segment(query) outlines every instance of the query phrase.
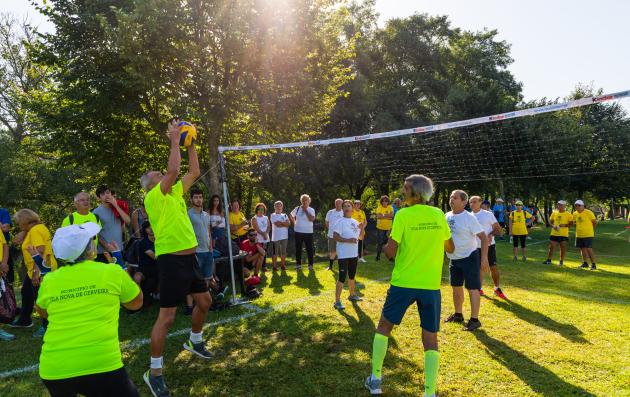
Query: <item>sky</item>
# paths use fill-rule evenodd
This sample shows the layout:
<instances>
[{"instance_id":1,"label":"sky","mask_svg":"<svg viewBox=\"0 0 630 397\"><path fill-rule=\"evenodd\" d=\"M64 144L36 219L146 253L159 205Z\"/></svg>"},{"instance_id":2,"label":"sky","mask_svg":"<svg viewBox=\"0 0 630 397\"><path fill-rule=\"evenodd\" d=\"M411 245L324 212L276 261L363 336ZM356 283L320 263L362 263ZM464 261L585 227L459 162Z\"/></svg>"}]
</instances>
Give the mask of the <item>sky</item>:
<instances>
[{"instance_id":1,"label":"sky","mask_svg":"<svg viewBox=\"0 0 630 397\"><path fill-rule=\"evenodd\" d=\"M630 35L630 0L531 0L527 1L495 0L376 0L376 8L380 16L379 22L382 26L388 19L407 16L417 13L427 13L431 15L447 15L453 26L469 30L496 29L499 33L498 38L511 44L513 63L510 69L518 81L522 82L525 100L539 99L544 97L552 99L565 97L580 83L603 89L605 93L621 91L630 89L630 54L628 42ZM23 16L29 14L34 24L45 30L51 30L53 26L34 10L27 0L0 0L1 10ZM630 111L630 99L626 99L621 103Z\"/></svg>"}]
</instances>

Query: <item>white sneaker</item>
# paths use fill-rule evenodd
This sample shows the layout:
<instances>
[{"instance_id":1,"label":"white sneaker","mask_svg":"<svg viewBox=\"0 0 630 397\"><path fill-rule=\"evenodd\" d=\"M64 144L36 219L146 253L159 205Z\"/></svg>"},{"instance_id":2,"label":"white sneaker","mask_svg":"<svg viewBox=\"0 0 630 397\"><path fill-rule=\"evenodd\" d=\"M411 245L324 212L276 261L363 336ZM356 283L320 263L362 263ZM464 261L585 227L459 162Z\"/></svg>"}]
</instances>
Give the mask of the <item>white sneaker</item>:
<instances>
[{"instance_id":1,"label":"white sneaker","mask_svg":"<svg viewBox=\"0 0 630 397\"><path fill-rule=\"evenodd\" d=\"M367 263L367 261L362 257L357 260L362 263Z\"/></svg>"}]
</instances>

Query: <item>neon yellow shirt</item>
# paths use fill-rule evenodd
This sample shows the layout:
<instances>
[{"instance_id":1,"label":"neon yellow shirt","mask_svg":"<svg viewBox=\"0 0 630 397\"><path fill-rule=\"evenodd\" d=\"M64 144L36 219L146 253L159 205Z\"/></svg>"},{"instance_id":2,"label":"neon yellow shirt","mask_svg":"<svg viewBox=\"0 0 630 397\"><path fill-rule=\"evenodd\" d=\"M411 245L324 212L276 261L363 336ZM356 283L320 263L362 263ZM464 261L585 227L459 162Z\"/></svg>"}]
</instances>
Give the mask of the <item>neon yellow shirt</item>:
<instances>
[{"instance_id":1,"label":"neon yellow shirt","mask_svg":"<svg viewBox=\"0 0 630 397\"><path fill-rule=\"evenodd\" d=\"M27 247L31 246L35 247L44 246L44 255L42 256L46 265L53 271L57 269L57 263L53 253L51 241L52 238L50 232L46 227L46 226L40 223L32 227L26 235L21 246L22 250L24 264L25 264L29 278L33 278L33 268L35 265L34 261L27 249Z\"/></svg>"},{"instance_id":2,"label":"neon yellow shirt","mask_svg":"<svg viewBox=\"0 0 630 397\"><path fill-rule=\"evenodd\" d=\"M521 210L522 211L514 211L510 213L509 218L512 222L512 227L511 234L516 236L523 235L528 235L528 231L526 225L526 220L531 218L533 216L529 212Z\"/></svg>"},{"instance_id":3,"label":"neon yellow shirt","mask_svg":"<svg viewBox=\"0 0 630 397\"><path fill-rule=\"evenodd\" d=\"M377 217L377 223L376 228L382 230L392 230L392 219L384 219L386 218L378 219ZM375 211L377 215L381 214L385 215L394 213L393 207L390 205L383 207L380 202Z\"/></svg>"},{"instance_id":4,"label":"neon yellow shirt","mask_svg":"<svg viewBox=\"0 0 630 397\"><path fill-rule=\"evenodd\" d=\"M81 225L88 222L92 222L96 223L100 225L101 223L97 218L95 214L90 211L87 215L83 215L75 211L72 215L73 217L73 224ZM62 222L61 227L65 227L70 225L70 216L67 216Z\"/></svg>"},{"instance_id":5,"label":"neon yellow shirt","mask_svg":"<svg viewBox=\"0 0 630 397\"><path fill-rule=\"evenodd\" d=\"M45 275L38 293L37 305L48 312L49 323L45 336L40 357L39 372L43 379L54 380L112 371L123 367L119 343L118 332L120 304L132 301L139 293L139 288L126 272L119 267L91 261L85 261L80 263L61 267L58 271Z\"/></svg>"},{"instance_id":6,"label":"neon yellow shirt","mask_svg":"<svg viewBox=\"0 0 630 397\"><path fill-rule=\"evenodd\" d=\"M144 205L155 236L155 252L156 256L173 253L194 248L198 245L191 222L187 212L187 207L183 197L183 186L181 180L172 186L171 191L164 195L160 189L160 182L146 194L144 201Z\"/></svg>"},{"instance_id":7,"label":"neon yellow shirt","mask_svg":"<svg viewBox=\"0 0 630 397\"><path fill-rule=\"evenodd\" d=\"M391 285L408 288L435 290L440 289L444 252L444 241L449 239L451 235L444 213L438 208L430 206L417 204L398 211L396 215L391 233L391 238L398 243L398 247L391 281Z\"/></svg>"},{"instance_id":8,"label":"neon yellow shirt","mask_svg":"<svg viewBox=\"0 0 630 397\"><path fill-rule=\"evenodd\" d=\"M576 227L576 237L581 238L585 238L594 237L594 229L592 221L597 219L594 214L591 210L585 209L581 212L576 211L573 213L573 217Z\"/></svg>"},{"instance_id":9,"label":"neon yellow shirt","mask_svg":"<svg viewBox=\"0 0 630 397\"><path fill-rule=\"evenodd\" d=\"M8 250L6 253L4 250L4 245L8 243L7 242L5 238L4 233L0 232L0 263L2 263L3 258L4 260L4 255L8 255Z\"/></svg>"},{"instance_id":10,"label":"neon yellow shirt","mask_svg":"<svg viewBox=\"0 0 630 397\"><path fill-rule=\"evenodd\" d=\"M228 218L230 225L238 225L247 220L242 212L235 213L230 210ZM234 239L242 236L247 233L248 229L248 225L244 225L236 230L237 231L231 234L231 238Z\"/></svg>"},{"instance_id":11,"label":"neon yellow shirt","mask_svg":"<svg viewBox=\"0 0 630 397\"><path fill-rule=\"evenodd\" d=\"M570 213L566 211L564 212L554 211L551 215L549 219L552 226L557 226L562 224L567 225L573 221L573 217ZM568 237L569 233L569 229L566 225L566 227L562 227L557 231L552 228L550 235L555 236Z\"/></svg>"}]
</instances>

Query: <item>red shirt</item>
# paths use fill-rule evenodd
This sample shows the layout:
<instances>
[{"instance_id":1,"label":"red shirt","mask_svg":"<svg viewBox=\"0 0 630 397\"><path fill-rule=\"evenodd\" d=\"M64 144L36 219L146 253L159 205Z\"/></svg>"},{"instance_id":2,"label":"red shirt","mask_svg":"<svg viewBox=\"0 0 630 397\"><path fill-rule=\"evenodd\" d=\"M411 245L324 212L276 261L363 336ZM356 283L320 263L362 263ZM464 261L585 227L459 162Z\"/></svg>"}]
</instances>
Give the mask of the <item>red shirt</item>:
<instances>
[{"instance_id":1,"label":"red shirt","mask_svg":"<svg viewBox=\"0 0 630 397\"><path fill-rule=\"evenodd\" d=\"M129 215L129 207L127 202L123 200L118 199L116 200L119 207L128 215ZM113 208L111 208L114 213L115 218L120 219L120 214ZM124 220L123 222L121 218L121 224L124 224Z\"/></svg>"},{"instance_id":2,"label":"red shirt","mask_svg":"<svg viewBox=\"0 0 630 397\"><path fill-rule=\"evenodd\" d=\"M255 243L252 243L248 240L244 240L240 245L240 249L248 253L248 255L253 255L257 253L258 252L257 247L258 244L254 242Z\"/></svg>"}]
</instances>

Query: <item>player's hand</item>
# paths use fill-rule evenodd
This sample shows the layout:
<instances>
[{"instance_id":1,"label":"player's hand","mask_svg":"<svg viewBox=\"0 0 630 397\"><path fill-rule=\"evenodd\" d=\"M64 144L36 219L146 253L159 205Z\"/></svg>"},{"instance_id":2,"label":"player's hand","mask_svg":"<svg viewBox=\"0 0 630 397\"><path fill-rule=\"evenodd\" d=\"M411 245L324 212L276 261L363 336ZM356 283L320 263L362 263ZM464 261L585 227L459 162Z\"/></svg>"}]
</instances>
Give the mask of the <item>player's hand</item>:
<instances>
[{"instance_id":1,"label":"player's hand","mask_svg":"<svg viewBox=\"0 0 630 397\"><path fill-rule=\"evenodd\" d=\"M39 253L35 247L30 245L26 248L30 255L33 256L39 255Z\"/></svg>"},{"instance_id":2,"label":"player's hand","mask_svg":"<svg viewBox=\"0 0 630 397\"><path fill-rule=\"evenodd\" d=\"M490 272L490 270L489 263L487 258L482 258L481 261L481 270L484 272Z\"/></svg>"},{"instance_id":3,"label":"player's hand","mask_svg":"<svg viewBox=\"0 0 630 397\"><path fill-rule=\"evenodd\" d=\"M37 274L34 272L31 280L32 284L34 287L38 287L39 286L41 281L40 276L37 272Z\"/></svg>"},{"instance_id":4,"label":"player's hand","mask_svg":"<svg viewBox=\"0 0 630 397\"><path fill-rule=\"evenodd\" d=\"M116 242L114 241L113 241L109 243L108 242L107 247L110 252L119 251L119 248Z\"/></svg>"},{"instance_id":5,"label":"player's hand","mask_svg":"<svg viewBox=\"0 0 630 397\"><path fill-rule=\"evenodd\" d=\"M167 136L169 139L171 143L175 143L179 146L181 131L180 133L180 129L178 125L180 121L178 118L174 118L168 123L167 132Z\"/></svg>"},{"instance_id":6,"label":"player's hand","mask_svg":"<svg viewBox=\"0 0 630 397\"><path fill-rule=\"evenodd\" d=\"M106 202L107 203L116 208L118 205L117 201L114 197L110 197L105 200Z\"/></svg>"},{"instance_id":7,"label":"player's hand","mask_svg":"<svg viewBox=\"0 0 630 397\"><path fill-rule=\"evenodd\" d=\"M347 240L349 243L353 243L353 244L358 242L356 238L351 238Z\"/></svg>"}]
</instances>

